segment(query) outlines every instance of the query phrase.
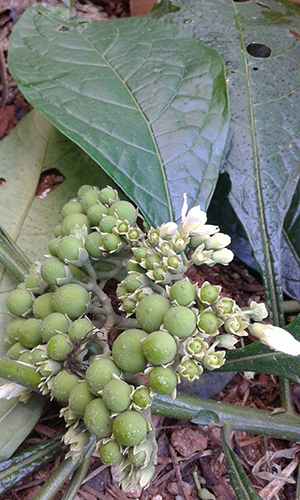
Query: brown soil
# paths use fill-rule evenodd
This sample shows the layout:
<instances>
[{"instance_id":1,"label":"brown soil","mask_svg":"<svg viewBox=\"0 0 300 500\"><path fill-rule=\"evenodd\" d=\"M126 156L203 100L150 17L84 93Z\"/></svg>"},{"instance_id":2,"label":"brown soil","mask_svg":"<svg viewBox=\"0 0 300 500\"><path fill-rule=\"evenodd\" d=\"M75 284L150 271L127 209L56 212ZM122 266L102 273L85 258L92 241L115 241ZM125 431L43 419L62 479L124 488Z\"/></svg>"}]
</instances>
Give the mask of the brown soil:
<instances>
[{"instance_id":1,"label":"brown soil","mask_svg":"<svg viewBox=\"0 0 300 500\"><path fill-rule=\"evenodd\" d=\"M202 427L190 423L154 415L153 419L157 430L158 452L158 465L150 487L144 491L138 489L132 494L124 493L117 485L117 475L115 471L103 466L96 454L92 458L86 479L76 496L76 500L126 500L134 498L145 500L192 500L198 498L197 483L214 495L217 500L234 500L236 497L230 484L224 461L218 428ZM233 447L253 484L263 500L294 500L297 454L300 450L300 446L294 443L260 436L252 436L242 432L237 432L232 435ZM0 7L0 42L2 49L0 60L1 93L0 120L0 139L9 134L16 124L30 109L7 70L5 61L9 36L15 20L35 0L2 0ZM224 295L234 298L240 306L248 305L252 299L259 303L264 300L263 286L241 262L235 259L228 267L215 266L211 268L195 268L189 271L189 276L192 281L200 284L206 280L213 284L220 284ZM237 374L214 398L218 400L244 406L269 410L280 408L279 387L276 377L265 375L255 375ZM132 0L130 4L127 0L83 0L75 2L76 9L91 19L106 19L130 15L130 9L138 11L140 6L138 0ZM32 474L3 496L4 500L32 500L46 480L57 468L65 456L61 455ZM23 445L22 449L45 440L58 434L63 431L63 421L58 418L59 408L52 403L46 409L42 417ZM296 410L300 410L300 386L291 385L292 395ZM44 189L43 182L50 183L50 187L59 181L54 177L41 181L40 190ZM63 494L62 490L53 500L60 500ZM286 480L276 481L278 476L286 476ZM60 3L55 0L50 0L51 5Z\"/></svg>"}]
</instances>

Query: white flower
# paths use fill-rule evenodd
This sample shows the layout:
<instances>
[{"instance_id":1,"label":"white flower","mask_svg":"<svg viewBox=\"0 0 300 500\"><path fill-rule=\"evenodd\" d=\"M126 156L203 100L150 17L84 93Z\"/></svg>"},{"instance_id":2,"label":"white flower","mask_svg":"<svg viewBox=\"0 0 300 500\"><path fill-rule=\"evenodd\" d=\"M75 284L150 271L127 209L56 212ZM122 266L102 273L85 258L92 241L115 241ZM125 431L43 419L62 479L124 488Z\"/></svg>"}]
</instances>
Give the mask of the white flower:
<instances>
[{"instance_id":1,"label":"white flower","mask_svg":"<svg viewBox=\"0 0 300 500\"><path fill-rule=\"evenodd\" d=\"M206 225L207 217L206 212L202 211L198 205L194 207L187 213L188 208L187 201L187 196L184 192L184 201L181 212L182 218L181 223L179 227L179 232L184 235L190 236L195 235L209 234L210 235L215 233L219 231L218 226Z\"/></svg>"},{"instance_id":2,"label":"white flower","mask_svg":"<svg viewBox=\"0 0 300 500\"><path fill-rule=\"evenodd\" d=\"M4 399L9 400L13 398L17 398L22 402L26 402L31 394L32 391L16 383L12 382L5 384L0 387L0 399Z\"/></svg>"},{"instance_id":3,"label":"white flower","mask_svg":"<svg viewBox=\"0 0 300 500\"><path fill-rule=\"evenodd\" d=\"M166 239L168 239L173 236L173 235L176 231L178 226L177 225L175 222L169 222L161 225L159 229L160 229L160 234L161 238Z\"/></svg>"},{"instance_id":4,"label":"white flower","mask_svg":"<svg viewBox=\"0 0 300 500\"><path fill-rule=\"evenodd\" d=\"M295 339L289 332L279 327L271 325L265 325L257 323L248 326L251 334L259 338L261 342L275 350L293 356L300 356L300 342Z\"/></svg>"},{"instance_id":5,"label":"white flower","mask_svg":"<svg viewBox=\"0 0 300 500\"><path fill-rule=\"evenodd\" d=\"M222 249L226 247L230 244L231 240L230 236L226 234L222 233L218 233L216 234L215 234L211 237L207 238L204 243L205 243L205 248L209 250L211 249L216 250Z\"/></svg>"}]
</instances>

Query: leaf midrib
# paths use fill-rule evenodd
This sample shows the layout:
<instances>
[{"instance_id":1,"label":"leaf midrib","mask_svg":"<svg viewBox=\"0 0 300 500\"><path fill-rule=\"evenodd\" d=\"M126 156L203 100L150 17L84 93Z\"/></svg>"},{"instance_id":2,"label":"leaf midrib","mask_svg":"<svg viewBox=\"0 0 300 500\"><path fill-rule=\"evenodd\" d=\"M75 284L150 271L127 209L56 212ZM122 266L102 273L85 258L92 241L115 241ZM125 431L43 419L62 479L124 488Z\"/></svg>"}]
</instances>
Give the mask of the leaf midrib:
<instances>
[{"instance_id":1,"label":"leaf midrib","mask_svg":"<svg viewBox=\"0 0 300 500\"><path fill-rule=\"evenodd\" d=\"M274 278L271 255L268 243L267 230L267 225L265 215L261 184L259 165L258 149L255 132L254 109L252 98L250 82L250 78L247 61L246 52L246 46L238 11L236 6L234 0L231 0L232 7L234 12L242 47L244 67L245 69L246 87L248 98L250 118L250 130L253 148L254 164L254 174L258 204L257 202L260 224L260 230L262 241L262 249L265 256L265 261L267 276L264 280L268 282L268 289L273 316L272 321L276 326L281 326L281 322L276 295L276 284Z\"/></svg>"},{"instance_id":2,"label":"leaf midrib","mask_svg":"<svg viewBox=\"0 0 300 500\"><path fill-rule=\"evenodd\" d=\"M153 132L150 123L147 119L142 109L127 85L125 81L108 60L86 36L84 36L84 32L79 30L76 26L72 25L71 28L75 30L77 34L83 38L86 42L97 54L107 65L114 74L116 76L132 99L134 104L140 115L146 124L152 141L157 158L159 162L161 172L165 191L166 194L168 211L169 211L170 221L173 221L173 214L170 195L167 184L166 174L164 168L164 164L160 154L158 146ZM57 19L52 17L52 21L55 24L60 24ZM117 33L116 38L116 42L119 37L119 29L115 27ZM152 41L151 41L148 52L150 51L152 46ZM111 51L110 47L108 54Z\"/></svg>"}]
</instances>

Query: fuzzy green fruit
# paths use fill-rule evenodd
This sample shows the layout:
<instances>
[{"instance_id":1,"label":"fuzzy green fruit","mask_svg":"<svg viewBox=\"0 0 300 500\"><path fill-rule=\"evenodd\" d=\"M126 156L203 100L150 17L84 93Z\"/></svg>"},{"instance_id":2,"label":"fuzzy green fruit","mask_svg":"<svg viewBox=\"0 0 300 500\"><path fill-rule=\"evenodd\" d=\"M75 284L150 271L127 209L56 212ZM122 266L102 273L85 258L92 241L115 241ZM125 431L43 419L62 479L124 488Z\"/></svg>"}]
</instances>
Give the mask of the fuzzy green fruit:
<instances>
[{"instance_id":1,"label":"fuzzy green fruit","mask_svg":"<svg viewBox=\"0 0 300 500\"><path fill-rule=\"evenodd\" d=\"M113 360L105 356L100 356L99 358L94 360L88 368L86 372L86 379L87 385L89 389L95 396L99 396L99 392L104 388L106 384L112 380L114 374L118 376L122 373Z\"/></svg>"},{"instance_id":2,"label":"fuzzy green fruit","mask_svg":"<svg viewBox=\"0 0 300 500\"><path fill-rule=\"evenodd\" d=\"M119 464L123 459L123 455L122 455L120 450L120 446L116 441L112 440L100 445L99 451L99 455L102 462L104 464L108 466Z\"/></svg>"},{"instance_id":3,"label":"fuzzy green fruit","mask_svg":"<svg viewBox=\"0 0 300 500\"><path fill-rule=\"evenodd\" d=\"M19 327L18 332L19 341L20 341L22 345L30 349L35 347L41 343L42 339L40 333L40 320L33 318L29 318Z\"/></svg>"},{"instance_id":4,"label":"fuzzy green fruit","mask_svg":"<svg viewBox=\"0 0 300 500\"><path fill-rule=\"evenodd\" d=\"M198 325L201 331L202 331L208 334L213 334L217 331L219 326L220 326L220 321L212 312L208 311L207 312L203 312L199 317Z\"/></svg>"},{"instance_id":5,"label":"fuzzy green fruit","mask_svg":"<svg viewBox=\"0 0 300 500\"><path fill-rule=\"evenodd\" d=\"M89 207L87 211L87 215L90 222L92 226L98 226L100 222L102 219L103 215L107 215L108 211L107 207L106 207L100 203L98 203Z\"/></svg>"},{"instance_id":6,"label":"fuzzy green fruit","mask_svg":"<svg viewBox=\"0 0 300 500\"><path fill-rule=\"evenodd\" d=\"M131 373L138 373L143 371L147 365L147 360L143 354L143 350L141 341L148 336L145 331L136 329L130 329L120 334L113 343L112 352L112 356L116 364L124 371Z\"/></svg>"},{"instance_id":7,"label":"fuzzy green fruit","mask_svg":"<svg viewBox=\"0 0 300 500\"><path fill-rule=\"evenodd\" d=\"M131 392L131 386L124 381L116 379L113 379L105 385L102 395L103 400L108 409L114 413L118 413L123 411L127 409L131 402L130 396Z\"/></svg>"},{"instance_id":8,"label":"fuzzy green fruit","mask_svg":"<svg viewBox=\"0 0 300 500\"><path fill-rule=\"evenodd\" d=\"M157 294L153 294L143 298L139 304L136 311L136 318L139 324L142 329L149 333L158 330L163 322L164 317L167 311L171 305L169 300L165 297L161 295Z\"/></svg>"},{"instance_id":9,"label":"fuzzy green fruit","mask_svg":"<svg viewBox=\"0 0 300 500\"><path fill-rule=\"evenodd\" d=\"M68 216L69 215L79 213L83 213L82 206L79 200L71 200L63 206L62 211L62 217L64 218Z\"/></svg>"},{"instance_id":10,"label":"fuzzy green fruit","mask_svg":"<svg viewBox=\"0 0 300 500\"><path fill-rule=\"evenodd\" d=\"M172 335L176 336L180 338L185 338L191 335L195 331L196 327L196 317L192 310L186 307L182 306L175 306L170 308L167 312L164 317L164 328Z\"/></svg>"},{"instance_id":11,"label":"fuzzy green fruit","mask_svg":"<svg viewBox=\"0 0 300 500\"><path fill-rule=\"evenodd\" d=\"M90 231L90 223L88 217L84 214L76 213L78 214L72 214L67 216L63 221L61 226L62 236L66 236L71 234L76 235L78 229L82 229L84 226L86 227L88 232Z\"/></svg>"},{"instance_id":12,"label":"fuzzy green fruit","mask_svg":"<svg viewBox=\"0 0 300 500\"><path fill-rule=\"evenodd\" d=\"M16 316L22 316L26 314L31 308L33 304L33 295L29 291L19 288L18 288L9 293L6 302L6 306L10 313Z\"/></svg>"},{"instance_id":13,"label":"fuzzy green fruit","mask_svg":"<svg viewBox=\"0 0 300 500\"><path fill-rule=\"evenodd\" d=\"M85 337L92 335L94 327L94 326L90 320L86 317L84 318L78 319L73 322L70 327L68 333L70 340L75 341L76 341Z\"/></svg>"},{"instance_id":14,"label":"fuzzy green fruit","mask_svg":"<svg viewBox=\"0 0 300 500\"><path fill-rule=\"evenodd\" d=\"M149 362L155 365L163 365L171 362L174 358L177 350L177 346L175 341L173 337L169 333L162 331L155 331L148 335L148 336L142 344L143 348L143 352L145 356Z\"/></svg>"},{"instance_id":15,"label":"fuzzy green fruit","mask_svg":"<svg viewBox=\"0 0 300 500\"><path fill-rule=\"evenodd\" d=\"M67 272L67 267L65 263L61 262L57 257L53 257L45 260L41 267L41 274L43 278L48 284L52 286L57 285L57 279L61 278L65 278L67 275L66 270Z\"/></svg>"},{"instance_id":16,"label":"fuzzy green fruit","mask_svg":"<svg viewBox=\"0 0 300 500\"><path fill-rule=\"evenodd\" d=\"M81 381L71 390L69 398L69 406L73 413L77 416L83 418L86 408L91 401L95 399L95 397L89 390L85 381Z\"/></svg>"},{"instance_id":17,"label":"fuzzy green fruit","mask_svg":"<svg viewBox=\"0 0 300 500\"><path fill-rule=\"evenodd\" d=\"M105 205L111 204L111 202L114 202L117 198L118 195L117 194L116 190L108 186L102 189L101 190L99 196L100 201Z\"/></svg>"},{"instance_id":18,"label":"fuzzy green fruit","mask_svg":"<svg viewBox=\"0 0 300 500\"><path fill-rule=\"evenodd\" d=\"M99 224L99 229L100 227L101 232L106 233L111 233L113 228L115 227L117 222L117 218L113 216L108 215L104 215Z\"/></svg>"},{"instance_id":19,"label":"fuzzy green fruit","mask_svg":"<svg viewBox=\"0 0 300 500\"><path fill-rule=\"evenodd\" d=\"M89 432L93 434L99 439L110 436L112 429L112 422L110 418L110 412L105 405L102 399L98 397L90 402L87 407L84 414L84 422Z\"/></svg>"},{"instance_id":20,"label":"fuzzy green fruit","mask_svg":"<svg viewBox=\"0 0 300 500\"><path fill-rule=\"evenodd\" d=\"M176 300L177 304L183 306L187 306L191 304L195 300L197 291L197 286L193 284L186 278L176 282L169 288L169 293L171 300Z\"/></svg>"},{"instance_id":21,"label":"fuzzy green fruit","mask_svg":"<svg viewBox=\"0 0 300 500\"><path fill-rule=\"evenodd\" d=\"M178 381L177 377L174 371L169 367L166 368L162 367L155 367L149 375L149 385L151 389L155 392L159 394L165 394L163 395L171 394L175 389L177 385Z\"/></svg>"},{"instance_id":22,"label":"fuzzy green fruit","mask_svg":"<svg viewBox=\"0 0 300 500\"><path fill-rule=\"evenodd\" d=\"M65 361L72 349L72 346L66 335L62 334L57 334L50 339L47 344L47 352L50 358L56 361Z\"/></svg>"},{"instance_id":23,"label":"fuzzy green fruit","mask_svg":"<svg viewBox=\"0 0 300 500\"><path fill-rule=\"evenodd\" d=\"M70 322L66 316L62 313L54 312L45 317L40 324L40 333L42 338L44 342L48 342L52 337L58 333L62 333L66 334L68 330Z\"/></svg>"},{"instance_id":24,"label":"fuzzy green fruit","mask_svg":"<svg viewBox=\"0 0 300 500\"><path fill-rule=\"evenodd\" d=\"M142 414L134 410L126 410L118 415L113 422L113 433L118 443L125 446L134 446L139 444L145 439L147 432L147 424L146 420Z\"/></svg>"},{"instance_id":25,"label":"fuzzy green fruit","mask_svg":"<svg viewBox=\"0 0 300 500\"><path fill-rule=\"evenodd\" d=\"M17 319L12 319L8 325L7 324L6 333L7 334L9 339L14 343L14 342L18 341L19 337L18 336L18 331L19 327L27 320L24 318L15 318Z\"/></svg>"},{"instance_id":26,"label":"fuzzy green fruit","mask_svg":"<svg viewBox=\"0 0 300 500\"><path fill-rule=\"evenodd\" d=\"M57 246L57 254L58 258L62 261L76 261L79 257L79 250L84 248L83 242L75 236L70 235L62 238Z\"/></svg>"},{"instance_id":27,"label":"fuzzy green fruit","mask_svg":"<svg viewBox=\"0 0 300 500\"><path fill-rule=\"evenodd\" d=\"M137 219L137 211L135 207L130 203L126 201L121 200L116 202L111 205L108 212L110 216L111 215L116 216L118 219L123 220L127 220L130 225L136 224L135 223Z\"/></svg>"},{"instance_id":28,"label":"fuzzy green fruit","mask_svg":"<svg viewBox=\"0 0 300 500\"><path fill-rule=\"evenodd\" d=\"M99 191L93 188L94 189L92 189L84 194L81 199L82 209L84 214L87 214L88 209L92 206L96 204L99 200Z\"/></svg>"},{"instance_id":29,"label":"fuzzy green fruit","mask_svg":"<svg viewBox=\"0 0 300 500\"><path fill-rule=\"evenodd\" d=\"M74 387L78 384L79 380L78 376L69 372L65 370L60 371L54 378L53 376L53 381L51 391L54 398L60 403L64 406L68 406L68 400L71 392Z\"/></svg>"},{"instance_id":30,"label":"fuzzy green fruit","mask_svg":"<svg viewBox=\"0 0 300 500\"><path fill-rule=\"evenodd\" d=\"M35 301L33 305L33 313L35 317L39 319L43 319L53 312L52 303L53 293L49 292L38 297Z\"/></svg>"},{"instance_id":31,"label":"fuzzy green fruit","mask_svg":"<svg viewBox=\"0 0 300 500\"><path fill-rule=\"evenodd\" d=\"M78 284L74 284L70 283L62 286L53 294L52 303L53 308L55 312L59 312L66 315L72 319L76 319L86 312L90 297L89 293L88 293L84 287Z\"/></svg>"}]
</instances>

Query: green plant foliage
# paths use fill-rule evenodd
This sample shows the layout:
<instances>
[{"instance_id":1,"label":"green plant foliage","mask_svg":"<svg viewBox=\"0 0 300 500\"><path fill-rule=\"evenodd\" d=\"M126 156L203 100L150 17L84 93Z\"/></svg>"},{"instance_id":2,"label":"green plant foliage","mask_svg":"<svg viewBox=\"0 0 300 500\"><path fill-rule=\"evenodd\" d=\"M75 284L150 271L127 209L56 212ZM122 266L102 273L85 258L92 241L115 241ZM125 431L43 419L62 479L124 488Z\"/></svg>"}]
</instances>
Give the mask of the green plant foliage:
<instances>
[{"instance_id":1,"label":"green plant foliage","mask_svg":"<svg viewBox=\"0 0 300 500\"><path fill-rule=\"evenodd\" d=\"M299 107L298 103L300 40L292 34L292 30L299 30L299 6L288 2L268 0L262 3L252 0L240 3L229 0L217 0L213 2L186 0L172 1L178 10L165 15L169 6L163 6L156 9L156 16L162 15L163 19L180 27L194 38L218 50L226 63L228 88L230 101L231 117L224 168L230 175L231 185L230 201L246 231L264 280L272 321L276 324L282 323L281 314L281 236L284 219L299 178L299 148L296 138L299 133ZM253 42L259 43L261 47L248 47ZM285 245L286 256L291 254L291 249ZM268 56L268 47L272 52Z\"/></svg>"},{"instance_id":2,"label":"green plant foliage","mask_svg":"<svg viewBox=\"0 0 300 500\"><path fill-rule=\"evenodd\" d=\"M33 261L41 258L45 254L54 228L61 220L60 212L63 205L74 195L81 184L90 182L94 182L100 185L113 184L106 174L102 172L94 161L73 143L59 132L37 112L33 111L25 117L10 135L1 142L0 149L1 174L7 181L1 186L0 209L0 225L4 227L11 237L16 240L26 255ZM44 398L38 395L33 395L27 404L17 403L15 399L5 401L1 400L0 406L1 424L3 430L0 435L0 459L7 459L23 441L38 420L44 405ZM50 194L43 199L37 198L35 193L41 172L54 167L64 175L65 181ZM0 287L0 338L4 339L6 327L9 321L9 316L5 305L7 293L15 287L18 282L6 272L2 277ZM6 354L6 349L1 341L0 348L0 355ZM0 266L0 278L4 267Z\"/></svg>"},{"instance_id":3,"label":"green plant foliage","mask_svg":"<svg viewBox=\"0 0 300 500\"><path fill-rule=\"evenodd\" d=\"M228 128L227 98L223 64L216 52L192 40L174 27L140 17L104 22L66 22L39 4L27 10L16 26L10 40L9 59L10 69L27 100L60 130L86 151L114 180L139 207L149 222L155 226L166 220L179 219L183 192L187 191L190 205L197 199L203 208L207 207L215 186Z\"/></svg>"},{"instance_id":4,"label":"green plant foliage","mask_svg":"<svg viewBox=\"0 0 300 500\"><path fill-rule=\"evenodd\" d=\"M260 342L254 342L247 346L228 353L226 364L221 367L219 371L253 371L259 373L272 374L286 378L300 385L299 362L299 356L289 356L279 352L275 352ZM285 328L288 331L299 341L300 339L300 315L298 315L296 319Z\"/></svg>"}]
</instances>

